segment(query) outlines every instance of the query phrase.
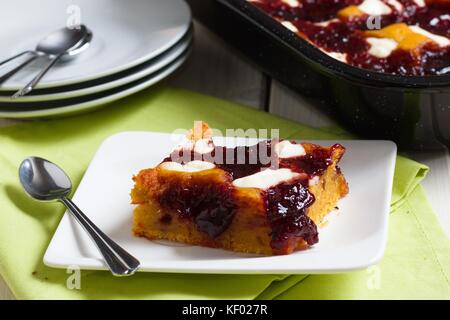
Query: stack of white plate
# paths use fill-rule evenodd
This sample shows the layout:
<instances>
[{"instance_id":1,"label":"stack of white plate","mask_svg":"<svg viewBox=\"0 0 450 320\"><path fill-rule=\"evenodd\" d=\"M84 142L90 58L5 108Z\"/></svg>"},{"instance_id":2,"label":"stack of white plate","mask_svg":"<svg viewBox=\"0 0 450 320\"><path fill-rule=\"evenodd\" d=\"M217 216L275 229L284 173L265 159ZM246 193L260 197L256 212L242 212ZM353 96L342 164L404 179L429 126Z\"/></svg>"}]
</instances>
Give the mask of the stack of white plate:
<instances>
[{"instance_id":1,"label":"stack of white plate","mask_svg":"<svg viewBox=\"0 0 450 320\"><path fill-rule=\"evenodd\" d=\"M21 98L12 99L11 95L22 87L39 72L45 62L38 60L20 71L12 78L0 85L0 117L15 118L25 118L48 117L76 113L97 107L129 95L155 84L169 75L182 65L189 53L192 39L191 15L188 5L182 0L94 0L16 0L3 2L0 12L0 20L2 24L0 31L0 61L25 50L34 49L39 40L53 31L63 27L75 19L84 24L94 33L90 47L73 59L60 62L51 69L31 93ZM0 75L7 72L19 63L19 61L0 67Z\"/></svg>"}]
</instances>

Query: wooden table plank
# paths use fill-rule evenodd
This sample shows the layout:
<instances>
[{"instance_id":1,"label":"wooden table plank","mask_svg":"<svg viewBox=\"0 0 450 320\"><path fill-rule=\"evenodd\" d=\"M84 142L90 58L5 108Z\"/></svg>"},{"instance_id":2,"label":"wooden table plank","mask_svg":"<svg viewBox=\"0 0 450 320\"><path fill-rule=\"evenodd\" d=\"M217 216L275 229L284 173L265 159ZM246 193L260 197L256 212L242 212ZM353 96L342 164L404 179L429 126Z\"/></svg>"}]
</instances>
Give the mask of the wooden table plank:
<instances>
[{"instance_id":1,"label":"wooden table plank","mask_svg":"<svg viewBox=\"0 0 450 320\"><path fill-rule=\"evenodd\" d=\"M265 101L266 78L263 74L245 61L223 41L201 24L196 22L194 28L195 42L192 54L182 71L178 73L171 79L170 83L190 90L210 95L240 103L259 109L263 108Z\"/></svg>"},{"instance_id":2,"label":"wooden table plank","mask_svg":"<svg viewBox=\"0 0 450 320\"><path fill-rule=\"evenodd\" d=\"M430 171L422 184L427 192L428 199L435 210L439 220L443 228L450 238L450 198L449 200L450 192L450 157L449 150L443 146L442 150L423 153L416 153L412 152L408 154L414 159L430 167Z\"/></svg>"},{"instance_id":3,"label":"wooden table plank","mask_svg":"<svg viewBox=\"0 0 450 320\"><path fill-rule=\"evenodd\" d=\"M323 111L319 110L309 102L304 97L290 89L276 80L272 80L269 101L268 111L272 113L316 128L333 125L337 125L336 121L332 119L332 117Z\"/></svg>"}]
</instances>

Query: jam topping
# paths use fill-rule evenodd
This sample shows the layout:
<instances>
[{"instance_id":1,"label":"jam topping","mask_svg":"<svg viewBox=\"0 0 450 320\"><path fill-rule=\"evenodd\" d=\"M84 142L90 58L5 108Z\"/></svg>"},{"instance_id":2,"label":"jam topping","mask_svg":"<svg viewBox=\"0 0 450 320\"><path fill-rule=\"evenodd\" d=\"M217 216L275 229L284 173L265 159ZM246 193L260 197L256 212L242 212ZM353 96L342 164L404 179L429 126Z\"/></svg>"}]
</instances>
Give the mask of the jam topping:
<instances>
[{"instance_id":1,"label":"jam topping","mask_svg":"<svg viewBox=\"0 0 450 320\"><path fill-rule=\"evenodd\" d=\"M332 157L333 151L337 148L344 148L339 144L335 144L328 149L320 148L315 148L310 152L304 156L288 158L280 160L280 167L289 168L294 172L305 173L307 174L309 179L316 175L320 175L333 163Z\"/></svg>"},{"instance_id":2,"label":"jam topping","mask_svg":"<svg viewBox=\"0 0 450 320\"><path fill-rule=\"evenodd\" d=\"M199 230L207 234L212 237L216 237L225 231L231 222L236 210L236 206L232 198L232 186L227 184L209 183L195 183L188 186L175 184L165 190L159 197L159 201L161 206L176 212L182 218L192 219Z\"/></svg>"},{"instance_id":3,"label":"jam topping","mask_svg":"<svg viewBox=\"0 0 450 320\"><path fill-rule=\"evenodd\" d=\"M213 163L220 168L229 173L233 180L243 177L251 175L271 166L272 158L271 145L271 141L262 141L255 145L251 146L240 146L233 148L229 148L221 146L215 146L212 152L204 154L198 153L190 149L175 150L171 155L163 160L163 162L170 161L178 162L183 164L193 160L194 159Z\"/></svg>"},{"instance_id":4,"label":"jam topping","mask_svg":"<svg viewBox=\"0 0 450 320\"><path fill-rule=\"evenodd\" d=\"M268 220L272 229L272 238L271 245L274 250L282 250L289 245L289 239L302 237L310 246L318 242L318 234L317 227L313 221L306 215L306 209L314 203L314 196L308 190L304 180L292 184L284 183L270 188L264 192L264 195Z\"/></svg>"},{"instance_id":5,"label":"jam topping","mask_svg":"<svg viewBox=\"0 0 450 320\"><path fill-rule=\"evenodd\" d=\"M183 164L196 160L211 162L217 167L225 171L228 177L226 182L207 182L203 180L197 183L194 179L186 184L175 184L163 191L159 198L160 206L176 211L181 218L192 219L200 231L204 232L212 237L217 237L227 229L231 222L237 209L236 203L233 198L234 180L252 175L266 169L276 167L289 169L298 174L292 179L260 191L266 210L268 222L272 230L272 238L271 245L275 252L281 252L292 244L292 240L301 238L310 245L318 243L318 234L316 224L306 215L306 209L314 203L314 197L308 190L309 180L314 177L323 173L332 163L333 149L343 147L337 144L328 149L312 145L311 151L300 156L294 156L286 158L277 158L272 147L277 141L266 140L252 146L242 146L234 148L215 146L211 153L203 154L195 152L192 148L176 150L162 162L172 161Z\"/></svg>"},{"instance_id":6,"label":"jam topping","mask_svg":"<svg viewBox=\"0 0 450 320\"><path fill-rule=\"evenodd\" d=\"M273 17L283 20L293 21L294 20L305 20L317 22L328 20L336 16L337 12L344 7L360 3L360 0L310 0L302 1L301 6L296 7L292 7L287 3L283 1L270 1L265 0L263 1L258 0L253 3L255 4Z\"/></svg>"},{"instance_id":7,"label":"jam topping","mask_svg":"<svg viewBox=\"0 0 450 320\"><path fill-rule=\"evenodd\" d=\"M163 224L167 225L171 224L172 220L172 216L168 215L170 214L166 214L160 218L159 221Z\"/></svg>"},{"instance_id":8,"label":"jam topping","mask_svg":"<svg viewBox=\"0 0 450 320\"><path fill-rule=\"evenodd\" d=\"M271 149L271 141L264 141L252 146L241 146L234 148L216 147L216 153L222 153L224 160L229 154L227 161L221 164L217 164L220 168L229 173L234 180L251 175L271 166L271 158L272 154Z\"/></svg>"},{"instance_id":9,"label":"jam topping","mask_svg":"<svg viewBox=\"0 0 450 320\"><path fill-rule=\"evenodd\" d=\"M439 1L434 1L432 4L422 8L413 9L414 14L410 15L407 20L410 25L417 24L423 28L433 33L444 36L450 37L450 5L443 0L441 4Z\"/></svg>"},{"instance_id":10,"label":"jam topping","mask_svg":"<svg viewBox=\"0 0 450 320\"><path fill-rule=\"evenodd\" d=\"M427 0L423 7L418 0L372 0L299 0L296 6L289 5L287 1L279 0L247 0L277 20L284 23L288 22L293 26L296 33L324 51L351 65L362 68L384 73L417 76L450 74L450 42L446 40L450 38L450 1L444 0ZM397 47L392 49L387 56L375 54L382 51L386 52L386 48L371 50L372 46L367 39L374 36L384 39L399 40L398 35L405 34L405 29L409 35L408 39L400 39ZM444 38L444 44L436 42L436 36ZM382 42L378 42L376 46L382 46ZM378 2L377 9L372 8ZM417 28L421 28L421 32L417 32ZM367 1L373 3L365 5ZM371 9L375 13L368 13Z\"/></svg>"},{"instance_id":11,"label":"jam topping","mask_svg":"<svg viewBox=\"0 0 450 320\"><path fill-rule=\"evenodd\" d=\"M221 146L215 146L211 153L202 154L192 151L192 149L182 149L173 151L169 157L165 158L162 162L172 161L184 164L194 160L198 160L211 162L231 175L232 180L238 179L258 172L266 168L273 168L278 166L280 168L288 168L295 172L301 173L305 173L311 177L315 175L323 173L332 162L331 156L335 148L342 148L341 144L336 144L328 149L315 147L310 153L300 156L285 158L278 158L272 151L272 146L279 141L264 140L253 146L240 146L233 148L229 148Z\"/></svg>"}]
</instances>

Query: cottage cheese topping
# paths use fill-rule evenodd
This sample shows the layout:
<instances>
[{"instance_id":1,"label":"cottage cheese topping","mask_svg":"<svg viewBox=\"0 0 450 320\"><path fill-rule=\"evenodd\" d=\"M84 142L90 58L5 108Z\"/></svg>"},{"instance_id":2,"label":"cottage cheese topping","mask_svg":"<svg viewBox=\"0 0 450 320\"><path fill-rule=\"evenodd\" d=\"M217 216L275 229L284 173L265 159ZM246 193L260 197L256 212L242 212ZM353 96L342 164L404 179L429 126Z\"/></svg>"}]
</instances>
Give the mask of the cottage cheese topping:
<instances>
[{"instance_id":1,"label":"cottage cheese topping","mask_svg":"<svg viewBox=\"0 0 450 320\"><path fill-rule=\"evenodd\" d=\"M292 23L289 21L283 21L280 23L291 31L295 33L297 33L299 31L297 27Z\"/></svg>"},{"instance_id":2,"label":"cottage cheese topping","mask_svg":"<svg viewBox=\"0 0 450 320\"><path fill-rule=\"evenodd\" d=\"M414 32L423 35L427 37L438 44L439 46L444 47L450 45L450 41L448 38L438 35L431 33L424 29L418 26L409 26L409 28Z\"/></svg>"},{"instance_id":3,"label":"cottage cheese topping","mask_svg":"<svg viewBox=\"0 0 450 320\"><path fill-rule=\"evenodd\" d=\"M277 143L274 147L275 152L279 158L285 158L301 156L305 155L306 153L302 145L300 144L294 144L287 140L284 140L284 141Z\"/></svg>"},{"instance_id":4,"label":"cottage cheese topping","mask_svg":"<svg viewBox=\"0 0 450 320\"><path fill-rule=\"evenodd\" d=\"M185 165L175 162L165 162L161 163L159 167L166 170L176 171L183 172L198 172L211 169L215 167L216 166L212 163L203 161L195 160L196 161L191 161L184 164Z\"/></svg>"},{"instance_id":5,"label":"cottage cheese topping","mask_svg":"<svg viewBox=\"0 0 450 320\"><path fill-rule=\"evenodd\" d=\"M185 139L182 143L176 146L173 150L174 151L188 150L192 150L196 152L197 153L202 154L211 153L214 149L214 144L212 140L213 139L202 139L195 141L193 141Z\"/></svg>"},{"instance_id":6,"label":"cottage cheese topping","mask_svg":"<svg viewBox=\"0 0 450 320\"><path fill-rule=\"evenodd\" d=\"M333 19L329 20L320 22L316 22L315 25L323 27L327 27L330 23L338 22L341 20L337 19Z\"/></svg>"},{"instance_id":7,"label":"cottage cheese topping","mask_svg":"<svg viewBox=\"0 0 450 320\"><path fill-rule=\"evenodd\" d=\"M294 172L289 169L284 168L282 169L275 169L277 170L267 169L259 172L248 176L237 179L233 181L233 185L237 187L244 188L250 188L267 189L278 184L282 182L288 181L292 179L300 176L301 174Z\"/></svg>"},{"instance_id":8,"label":"cottage cheese topping","mask_svg":"<svg viewBox=\"0 0 450 320\"><path fill-rule=\"evenodd\" d=\"M212 140L210 139L199 139L201 140L197 140L194 145L194 151L201 154L209 153L213 151L214 149L214 145Z\"/></svg>"},{"instance_id":9,"label":"cottage cheese topping","mask_svg":"<svg viewBox=\"0 0 450 320\"><path fill-rule=\"evenodd\" d=\"M392 11L390 7L383 2L379 0L365 0L365 1L357 7L363 12L369 15L375 15L375 16L379 15L383 15L390 14Z\"/></svg>"},{"instance_id":10,"label":"cottage cheese topping","mask_svg":"<svg viewBox=\"0 0 450 320\"><path fill-rule=\"evenodd\" d=\"M397 48L398 44L395 40L387 38L378 38L370 37L366 39L367 41L371 46L368 52L370 54L379 58L385 58L389 56L392 52L394 50Z\"/></svg>"},{"instance_id":11,"label":"cottage cheese topping","mask_svg":"<svg viewBox=\"0 0 450 320\"><path fill-rule=\"evenodd\" d=\"M398 12L403 11L404 8L402 4L396 0L387 0L387 3L394 7Z\"/></svg>"},{"instance_id":12,"label":"cottage cheese topping","mask_svg":"<svg viewBox=\"0 0 450 320\"><path fill-rule=\"evenodd\" d=\"M300 6L300 5L299 1L295 0L283 0L281 1L292 7L296 7Z\"/></svg>"},{"instance_id":13,"label":"cottage cheese topping","mask_svg":"<svg viewBox=\"0 0 450 320\"><path fill-rule=\"evenodd\" d=\"M323 50L321 51L325 52L328 55L335 59L345 63L347 62L347 55L346 53L334 52L330 52Z\"/></svg>"}]
</instances>

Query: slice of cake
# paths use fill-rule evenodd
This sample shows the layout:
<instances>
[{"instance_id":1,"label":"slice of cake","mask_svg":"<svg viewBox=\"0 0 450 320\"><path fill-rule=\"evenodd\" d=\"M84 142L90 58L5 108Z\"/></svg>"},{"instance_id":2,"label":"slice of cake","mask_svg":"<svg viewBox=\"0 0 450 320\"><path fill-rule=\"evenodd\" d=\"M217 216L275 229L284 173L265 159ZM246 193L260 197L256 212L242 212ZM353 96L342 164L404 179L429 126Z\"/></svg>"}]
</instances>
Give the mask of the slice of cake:
<instances>
[{"instance_id":1,"label":"slice of cake","mask_svg":"<svg viewBox=\"0 0 450 320\"><path fill-rule=\"evenodd\" d=\"M307 143L300 144L293 141L264 141L252 146L229 148L214 145L207 125L202 123L200 130L192 130L185 145L178 147L156 167L143 170L133 177L135 185L131 193L132 203L136 205L133 222L134 235L154 239L163 239L203 246L221 248L228 250L269 255L291 253L295 250L306 248L318 242L317 226L329 212L335 208L337 201L348 193L348 185L337 164L346 150L339 143L327 148Z\"/></svg>"}]
</instances>

